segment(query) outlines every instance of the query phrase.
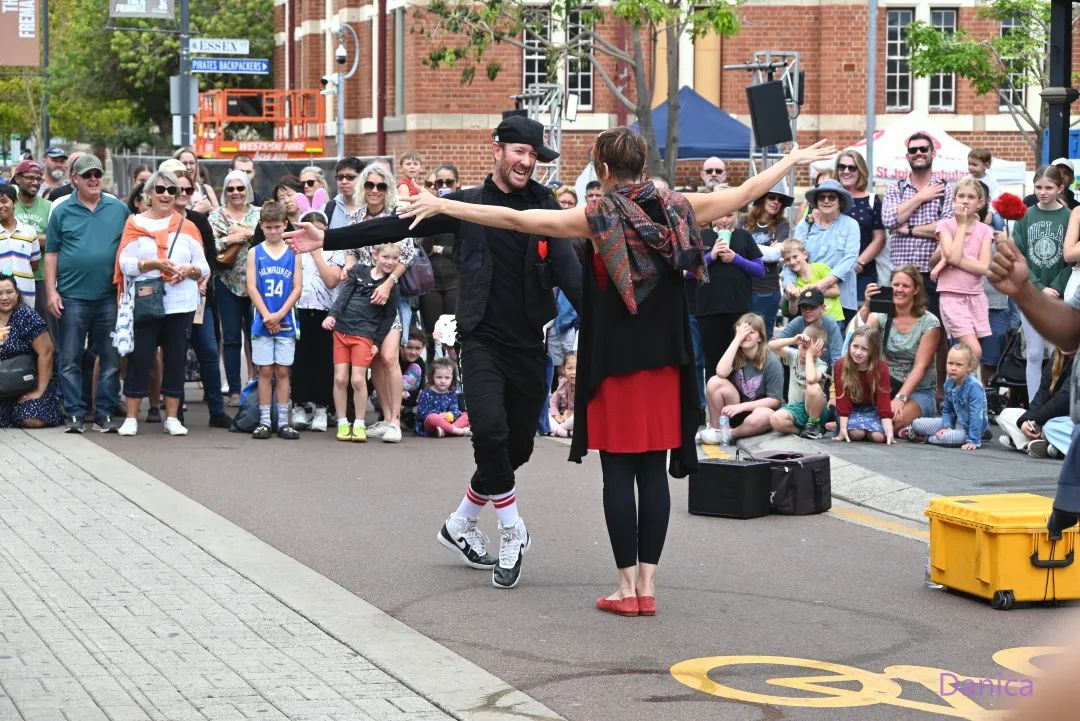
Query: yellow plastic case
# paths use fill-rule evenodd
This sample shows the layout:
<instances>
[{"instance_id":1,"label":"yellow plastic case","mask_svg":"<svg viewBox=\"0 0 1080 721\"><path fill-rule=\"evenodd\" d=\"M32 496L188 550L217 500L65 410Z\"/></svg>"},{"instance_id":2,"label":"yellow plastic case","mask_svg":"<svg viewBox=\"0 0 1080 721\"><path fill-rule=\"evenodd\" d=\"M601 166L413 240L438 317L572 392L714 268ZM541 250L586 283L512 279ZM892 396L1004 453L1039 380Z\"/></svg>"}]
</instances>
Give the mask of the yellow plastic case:
<instances>
[{"instance_id":1,"label":"yellow plastic case","mask_svg":"<svg viewBox=\"0 0 1080 721\"><path fill-rule=\"evenodd\" d=\"M1034 494L1016 493L935 498L924 513L930 520L930 580L952 589L990 600L994 609L1007 610L1017 602L1039 602L1080 598L1080 563L1074 562L1077 527L1066 530L1061 541L1050 542L1045 524L1052 508L1052 499Z\"/></svg>"}]
</instances>

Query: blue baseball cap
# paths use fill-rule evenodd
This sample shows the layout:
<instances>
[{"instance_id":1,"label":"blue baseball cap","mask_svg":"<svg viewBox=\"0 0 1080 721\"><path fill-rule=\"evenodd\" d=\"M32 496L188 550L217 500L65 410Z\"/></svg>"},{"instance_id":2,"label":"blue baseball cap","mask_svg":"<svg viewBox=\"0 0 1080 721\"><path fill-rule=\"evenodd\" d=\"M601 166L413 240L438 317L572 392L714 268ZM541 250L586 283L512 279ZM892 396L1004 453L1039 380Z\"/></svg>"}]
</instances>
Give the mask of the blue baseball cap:
<instances>
[{"instance_id":1,"label":"blue baseball cap","mask_svg":"<svg viewBox=\"0 0 1080 721\"><path fill-rule=\"evenodd\" d=\"M55 159L59 159L61 158L66 159L68 156L68 152L61 147L57 146L51 146L45 150L44 156Z\"/></svg>"}]
</instances>

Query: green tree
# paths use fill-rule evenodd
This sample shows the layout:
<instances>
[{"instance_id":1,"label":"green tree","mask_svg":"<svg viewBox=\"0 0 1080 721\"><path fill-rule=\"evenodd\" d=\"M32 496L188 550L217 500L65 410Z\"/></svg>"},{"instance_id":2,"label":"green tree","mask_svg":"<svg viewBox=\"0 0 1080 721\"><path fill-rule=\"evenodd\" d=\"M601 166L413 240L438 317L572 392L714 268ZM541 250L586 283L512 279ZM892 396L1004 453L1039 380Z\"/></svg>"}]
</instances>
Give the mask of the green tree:
<instances>
[{"instance_id":1,"label":"green tree","mask_svg":"<svg viewBox=\"0 0 1080 721\"><path fill-rule=\"evenodd\" d=\"M711 32L730 37L740 30L736 8L739 0L724 0L698 4L672 0L616 0L604 7L583 0L553 0L545 6L546 12L537 12L538 6L523 0L491 0L483 4L468 0L433 0L425 7L416 9L418 23L415 30L430 37L437 46L423 62L432 67L462 66L461 81L466 84L473 82L485 55L492 45L503 43L524 49L526 35L531 46L542 48L547 54L549 76L553 79L562 64L588 61L613 96L636 116L649 147L649 173L673 179L678 152L678 127L680 108L678 97L679 39L684 33L695 39ZM651 63L646 63L646 47L655 47L661 33L666 37L668 123L665 158L660 157L651 115L655 86ZM629 23L629 47L620 47L596 30L600 24L611 17ZM622 61L631 73L631 87L608 71L603 61ZM484 66L486 76L493 80L502 69L497 62L487 62Z\"/></svg>"},{"instance_id":2,"label":"green tree","mask_svg":"<svg viewBox=\"0 0 1080 721\"><path fill-rule=\"evenodd\" d=\"M977 37L963 30L952 33L943 32L922 21L913 22L907 29L906 40L911 53L911 67L914 75L923 77L938 73L953 73L967 80L978 95L996 94L1001 105L1006 108L1032 152L1037 163L1041 162L1043 136L1049 119L1046 103L1041 103L1037 114L1032 114L1021 100L1027 93L1049 85L1049 61L1047 45L1050 31L1050 3L1045 0L991 0L976 10L978 17L994 21L1002 31L989 37Z\"/></svg>"},{"instance_id":3,"label":"green tree","mask_svg":"<svg viewBox=\"0 0 1080 721\"><path fill-rule=\"evenodd\" d=\"M165 144L162 129L170 126L169 77L179 73L179 38L175 33L157 32L163 30L176 31L177 24L151 20L108 18L108 3L98 0L52 0L50 7L51 55L48 76L50 118L54 134L80 141L130 149L142 143ZM248 37L254 56L269 57L273 50L273 0L191 0L191 34L208 37ZM270 87L270 76L228 75L201 75L200 88Z\"/></svg>"},{"instance_id":4,"label":"green tree","mask_svg":"<svg viewBox=\"0 0 1080 721\"><path fill-rule=\"evenodd\" d=\"M6 146L8 138L14 133L26 137L33 136L40 126L41 78L33 75L32 70L28 68L25 75L9 75L0 77L0 97L5 98L5 102L0 104L0 141Z\"/></svg>"}]
</instances>

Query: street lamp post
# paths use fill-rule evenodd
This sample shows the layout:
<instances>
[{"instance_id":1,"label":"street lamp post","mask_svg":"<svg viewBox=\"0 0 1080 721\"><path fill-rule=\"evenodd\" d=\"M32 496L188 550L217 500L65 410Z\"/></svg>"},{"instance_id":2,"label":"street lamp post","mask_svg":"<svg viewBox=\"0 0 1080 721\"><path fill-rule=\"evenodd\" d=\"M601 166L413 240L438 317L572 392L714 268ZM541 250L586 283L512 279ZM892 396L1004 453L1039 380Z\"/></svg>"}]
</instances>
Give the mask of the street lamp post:
<instances>
[{"instance_id":1,"label":"street lamp post","mask_svg":"<svg viewBox=\"0 0 1080 721\"><path fill-rule=\"evenodd\" d=\"M336 119L336 143L338 160L344 157L344 130L345 114L344 81L354 76L359 66L360 54L360 41L355 31L349 24L335 21L331 31L337 35L338 45L335 51L335 61L340 65L344 65L347 59L347 52L344 45L344 38L347 30L353 41L353 62L347 74L336 73L337 110Z\"/></svg>"}]
</instances>

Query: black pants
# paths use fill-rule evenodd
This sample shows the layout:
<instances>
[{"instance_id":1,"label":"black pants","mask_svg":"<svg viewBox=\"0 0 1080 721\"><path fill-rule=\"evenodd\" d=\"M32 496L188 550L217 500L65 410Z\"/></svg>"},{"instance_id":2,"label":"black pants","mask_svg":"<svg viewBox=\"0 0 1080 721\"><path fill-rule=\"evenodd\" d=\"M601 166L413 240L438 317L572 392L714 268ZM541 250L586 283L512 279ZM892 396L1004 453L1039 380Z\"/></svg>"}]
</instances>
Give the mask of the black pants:
<instances>
[{"instance_id":1,"label":"black pants","mask_svg":"<svg viewBox=\"0 0 1080 721\"><path fill-rule=\"evenodd\" d=\"M617 567L621 569L635 566L639 563L658 564L665 542L670 510L670 495L666 467L667 451L655 451L640 453L615 453L600 451L603 479L603 503L607 528ZM638 498L635 504L635 480Z\"/></svg>"},{"instance_id":2,"label":"black pants","mask_svg":"<svg viewBox=\"0 0 1080 721\"><path fill-rule=\"evenodd\" d=\"M437 283L435 289L419 297L421 319L424 330L428 334L427 363L431 363L434 357L435 349L435 342L431 335L440 316L446 314L455 315L458 295L458 288L456 281L452 286L444 289ZM402 342L404 346L408 340L407 335Z\"/></svg>"},{"instance_id":3,"label":"black pants","mask_svg":"<svg viewBox=\"0 0 1080 721\"><path fill-rule=\"evenodd\" d=\"M292 400L297 404L312 403L318 406L331 407L333 400L333 333L321 327L329 311L310 309L296 309L301 337L296 342L294 364L291 369L292 379L291 392Z\"/></svg>"},{"instance_id":4,"label":"black pants","mask_svg":"<svg viewBox=\"0 0 1080 721\"><path fill-rule=\"evenodd\" d=\"M922 272L921 274L927 299L927 309L939 319L941 318L939 299L939 295L936 281L931 280L929 272Z\"/></svg>"},{"instance_id":5,"label":"black pants","mask_svg":"<svg viewBox=\"0 0 1080 721\"><path fill-rule=\"evenodd\" d=\"M476 493L486 496L506 493L514 487L514 471L528 461L533 449L537 422L545 397L545 374L546 358L542 348L535 351L514 350L477 340L463 340L461 355L462 379L469 414L476 469L471 480L471 487Z\"/></svg>"},{"instance_id":6,"label":"black pants","mask_svg":"<svg viewBox=\"0 0 1080 721\"><path fill-rule=\"evenodd\" d=\"M735 323L744 313L719 313L697 316L697 320L703 353L705 361L706 378L711 378L716 372L716 366L721 358L735 338Z\"/></svg>"},{"instance_id":7,"label":"black pants","mask_svg":"<svg viewBox=\"0 0 1080 721\"><path fill-rule=\"evenodd\" d=\"M136 323L134 327L134 348L129 357L124 385L124 396L131 398L143 398L148 396L150 369L155 361L156 349L161 346L163 366L161 390L162 395L169 398L182 398L184 390L187 344L195 312L169 314L160 319Z\"/></svg>"}]
</instances>

